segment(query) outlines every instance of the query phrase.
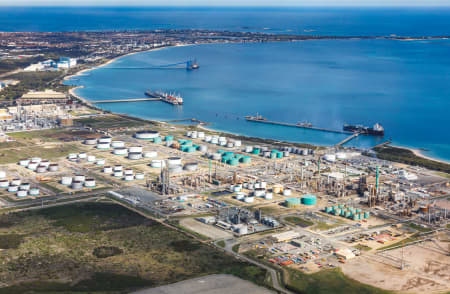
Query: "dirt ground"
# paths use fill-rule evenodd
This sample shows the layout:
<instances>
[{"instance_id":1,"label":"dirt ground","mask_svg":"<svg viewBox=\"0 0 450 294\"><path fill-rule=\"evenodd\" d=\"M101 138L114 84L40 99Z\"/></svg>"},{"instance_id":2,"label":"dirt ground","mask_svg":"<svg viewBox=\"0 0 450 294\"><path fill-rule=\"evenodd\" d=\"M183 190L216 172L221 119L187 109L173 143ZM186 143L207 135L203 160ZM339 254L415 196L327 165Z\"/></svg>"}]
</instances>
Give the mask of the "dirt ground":
<instances>
[{"instance_id":1,"label":"dirt ground","mask_svg":"<svg viewBox=\"0 0 450 294\"><path fill-rule=\"evenodd\" d=\"M198 221L193 218L182 218L184 219L180 220L180 225L190 230L208 237L212 239L218 239L231 238L232 234L221 229L214 227L215 226L205 224Z\"/></svg>"},{"instance_id":2,"label":"dirt ground","mask_svg":"<svg viewBox=\"0 0 450 294\"><path fill-rule=\"evenodd\" d=\"M403 251L406 267L400 271L402 248L388 251L383 253L384 257L373 255L368 255L348 261L342 268L343 272L350 277L361 282L385 289L413 293L434 293L446 291L450 290L450 257L444 254L442 250L432 242L426 242L419 244L405 247ZM448 243L438 242L441 247L447 248Z\"/></svg>"}]
</instances>

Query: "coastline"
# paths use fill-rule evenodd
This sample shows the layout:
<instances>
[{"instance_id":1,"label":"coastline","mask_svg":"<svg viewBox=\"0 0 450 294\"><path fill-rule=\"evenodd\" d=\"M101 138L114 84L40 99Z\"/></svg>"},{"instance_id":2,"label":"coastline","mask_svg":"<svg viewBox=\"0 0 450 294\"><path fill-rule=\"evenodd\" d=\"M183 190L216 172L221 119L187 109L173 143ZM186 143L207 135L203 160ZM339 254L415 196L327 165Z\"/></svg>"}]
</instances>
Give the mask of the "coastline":
<instances>
[{"instance_id":1,"label":"coastline","mask_svg":"<svg viewBox=\"0 0 450 294\"><path fill-rule=\"evenodd\" d=\"M74 77L82 75L86 72L100 68L110 64L123 57L129 56L140 53L155 51L169 48L174 47L181 47L197 45L198 44L184 44L180 45L176 45L154 48L146 50L140 51L132 52L122 55L115 57L99 65L84 69L79 71L72 75L64 77L61 83ZM415 148L403 146L395 145L389 145L389 146L407 150L413 152L417 156L429 160L445 164L450 164L450 160L448 161L438 158L433 157L423 154L419 148ZM71 95L75 97L87 105L94 108L98 108L92 105L92 101L86 99L75 93L76 90L85 87L83 86L72 87L68 92ZM244 134L236 134L228 131L220 130L216 130L213 128L207 127L202 125L198 125L197 127L207 131L209 131L227 134L234 136L239 136L243 137L254 138L252 136L248 136ZM297 142L284 141L280 140L276 140L268 138L257 138L263 140L268 140L281 142L285 142L291 144L302 144L315 146L320 147L330 147L328 146L318 145L314 144ZM124 114L130 117L134 117L136 118L159 123L166 123L159 120L142 118L127 114ZM119 113L113 113L115 114L124 115Z\"/></svg>"}]
</instances>

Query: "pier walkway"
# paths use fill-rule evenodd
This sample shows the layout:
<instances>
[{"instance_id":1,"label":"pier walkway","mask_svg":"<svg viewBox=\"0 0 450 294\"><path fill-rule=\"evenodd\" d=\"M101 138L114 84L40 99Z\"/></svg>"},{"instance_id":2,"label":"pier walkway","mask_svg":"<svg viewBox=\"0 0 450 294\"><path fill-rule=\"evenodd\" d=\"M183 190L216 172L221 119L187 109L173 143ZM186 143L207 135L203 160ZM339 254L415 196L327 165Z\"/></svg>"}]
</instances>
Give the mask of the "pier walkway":
<instances>
[{"instance_id":1,"label":"pier walkway","mask_svg":"<svg viewBox=\"0 0 450 294\"><path fill-rule=\"evenodd\" d=\"M346 143L359 136L361 134L359 133L355 133L350 136L341 141L334 146L337 147L338 147Z\"/></svg>"},{"instance_id":2,"label":"pier walkway","mask_svg":"<svg viewBox=\"0 0 450 294\"><path fill-rule=\"evenodd\" d=\"M160 101L163 99L159 98L132 98L128 99L124 99L108 100L91 100L91 103L97 104L98 103L111 103L128 102L132 102L151 101Z\"/></svg>"},{"instance_id":3,"label":"pier walkway","mask_svg":"<svg viewBox=\"0 0 450 294\"><path fill-rule=\"evenodd\" d=\"M247 121L263 123L277 125L284 126L301 128L314 130L328 132L344 134L355 134L352 132L340 130L337 130L325 128L310 126L299 124L288 123L265 120L257 119L246 117Z\"/></svg>"},{"instance_id":4,"label":"pier walkway","mask_svg":"<svg viewBox=\"0 0 450 294\"><path fill-rule=\"evenodd\" d=\"M376 144L373 148L372 146L372 149L376 149L376 148L384 146L392 143L393 142L389 140L387 141L386 141L377 145Z\"/></svg>"}]
</instances>

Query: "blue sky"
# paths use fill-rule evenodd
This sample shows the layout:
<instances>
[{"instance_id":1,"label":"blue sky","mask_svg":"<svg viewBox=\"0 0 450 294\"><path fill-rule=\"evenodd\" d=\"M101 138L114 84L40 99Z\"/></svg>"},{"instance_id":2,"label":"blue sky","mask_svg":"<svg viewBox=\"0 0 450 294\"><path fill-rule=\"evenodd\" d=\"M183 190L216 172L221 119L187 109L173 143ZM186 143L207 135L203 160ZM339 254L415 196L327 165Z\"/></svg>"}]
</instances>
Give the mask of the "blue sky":
<instances>
[{"instance_id":1,"label":"blue sky","mask_svg":"<svg viewBox=\"0 0 450 294\"><path fill-rule=\"evenodd\" d=\"M450 0L208 0L129 0L125 1L121 0L0 0L0 6L264 6L353 6L450 6Z\"/></svg>"}]
</instances>

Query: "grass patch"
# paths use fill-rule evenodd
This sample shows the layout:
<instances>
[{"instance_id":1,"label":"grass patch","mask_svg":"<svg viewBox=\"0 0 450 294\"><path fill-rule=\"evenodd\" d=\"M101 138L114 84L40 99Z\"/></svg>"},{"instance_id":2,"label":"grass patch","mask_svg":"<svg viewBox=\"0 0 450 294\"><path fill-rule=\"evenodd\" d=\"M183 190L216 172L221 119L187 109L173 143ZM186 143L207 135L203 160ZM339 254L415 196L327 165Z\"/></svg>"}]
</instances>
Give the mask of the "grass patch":
<instances>
[{"instance_id":1,"label":"grass patch","mask_svg":"<svg viewBox=\"0 0 450 294\"><path fill-rule=\"evenodd\" d=\"M358 244L354 246L353 247L361 251L368 251L372 250L372 248L366 245L360 244Z\"/></svg>"},{"instance_id":2,"label":"grass patch","mask_svg":"<svg viewBox=\"0 0 450 294\"><path fill-rule=\"evenodd\" d=\"M145 125L150 125L150 123L140 119L131 117L116 115L106 115L108 116L103 116L86 118L76 119L76 123L77 122L88 127L101 129L122 128L126 128L141 127Z\"/></svg>"},{"instance_id":3,"label":"grass patch","mask_svg":"<svg viewBox=\"0 0 450 294\"><path fill-rule=\"evenodd\" d=\"M0 249L14 249L19 247L19 246L22 242L24 237L23 235L15 234L3 234L5 235L0 235Z\"/></svg>"},{"instance_id":4,"label":"grass patch","mask_svg":"<svg viewBox=\"0 0 450 294\"><path fill-rule=\"evenodd\" d=\"M375 148L378 158L386 160L424 167L429 169L443 172L450 173L450 164L448 164L420 157L415 155L411 150L396 147L386 146Z\"/></svg>"},{"instance_id":5,"label":"grass patch","mask_svg":"<svg viewBox=\"0 0 450 294\"><path fill-rule=\"evenodd\" d=\"M408 226L413 229L420 232L428 232L432 231L432 229L423 227L414 223L408 223Z\"/></svg>"},{"instance_id":6,"label":"grass patch","mask_svg":"<svg viewBox=\"0 0 450 294\"><path fill-rule=\"evenodd\" d=\"M233 246L232 249L233 252L238 253L239 252L240 244L237 244Z\"/></svg>"},{"instance_id":7,"label":"grass patch","mask_svg":"<svg viewBox=\"0 0 450 294\"><path fill-rule=\"evenodd\" d=\"M330 224L326 222L321 221L317 221L313 228L313 229L323 231L335 228L341 225L340 223L336 223Z\"/></svg>"},{"instance_id":8,"label":"grass patch","mask_svg":"<svg viewBox=\"0 0 450 294\"><path fill-rule=\"evenodd\" d=\"M290 223L296 225L300 225L298 226L305 227L312 226L314 223L311 221L299 217L293 216L289 216L291 217L286 217L285 220Z\"/></svg>"},{"instance_id":9,"label":"grass patch","mask_svg":"<svg viewBox=\"0 0 450 294\"><path fill-rule=\"evenodd\" d=\"M419 233L416 233L405 239L401 241L399 241L395 243L382 247L381 247L376 250L383 250L392 248L408 244L408 243L413 242L418 240L418 237Z\"/></svg>"},{"instance_id":10,"label":"grass patch","mask_svg":"<svg viewBox=\"0 0 450 294\"><path fill-rule=\"evenodd\" d=\"M336 294L347 294L351 293L366 294L384 294L393 293L393 292L384 290L367 285L361 283L345 276L339 268L325 270L312 274L307 274L291 269L285 269L284 272L286 280L287 288L298 293L307 294L327 294L331 293Z\"/></svg>"},{"instance_id":11,"label":"grass patch","mask_svg":"<svg viewBox=\"0 0 450 294\"><path fill-rule=\"evenodd\" d=\"M218 246L224 248L225 246L225 241L221 240L222 241L218 241L217 244Z\"/></svg>"},{"instance_id":12,"label":"grass patch","mask_svg":"<svg viewBox=\"0 0 450 294\"><path fill-rule=\"evenodd\" d=\"M4 149L0 150L0 164L5 164L18 162L20 159L24 158L39 157L47 159L53 159L67 156L70 153L77 153L79 150L79 148L73 144L63 144L50 148L46 148L32 144L26 147L19 148L15 149Z\"/></svg>"}]
</instances>

